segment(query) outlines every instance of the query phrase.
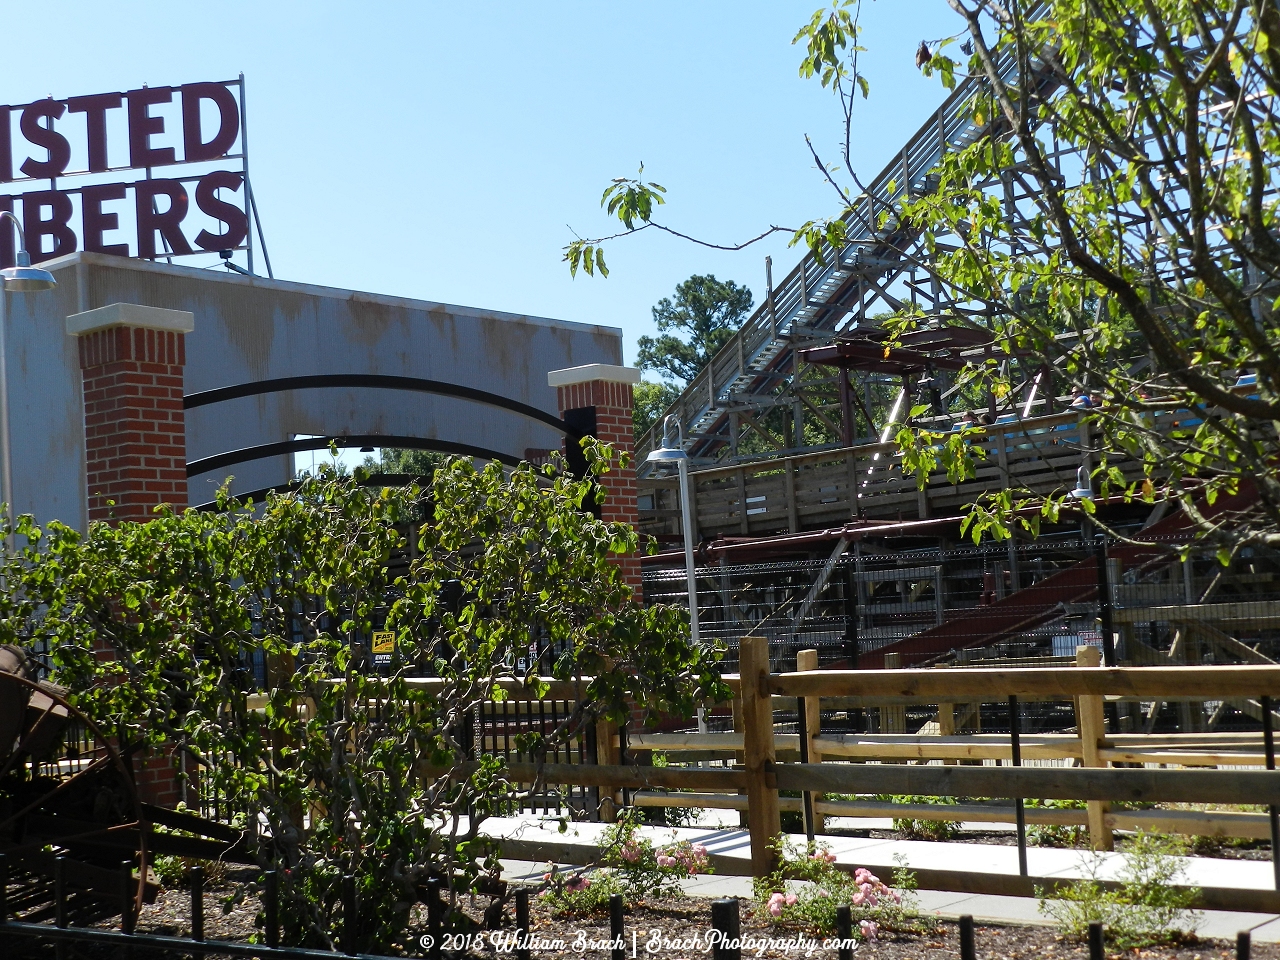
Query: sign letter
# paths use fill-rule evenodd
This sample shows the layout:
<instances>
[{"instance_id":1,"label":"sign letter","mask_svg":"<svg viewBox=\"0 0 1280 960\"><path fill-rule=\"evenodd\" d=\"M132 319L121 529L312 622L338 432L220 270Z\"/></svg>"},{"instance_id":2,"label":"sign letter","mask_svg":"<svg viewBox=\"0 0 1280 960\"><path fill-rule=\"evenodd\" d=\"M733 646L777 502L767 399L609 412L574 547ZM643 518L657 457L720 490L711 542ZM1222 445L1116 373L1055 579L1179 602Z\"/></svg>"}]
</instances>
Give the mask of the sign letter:
<instances>
[{"instance_id":1,"label":"sign letter","mask_svg":"<svg viewBox=\"0 0 1280 960\"><path fill-rule=\"evenodd\" d=\"M124 199L126 195L126 185L121 183L87 186L82 189L82 213L84 246L84 250L127 257L129 253L128 243L105 244L103 238L104 231L119 229L118 213L102 211L102 203L107 200L117 200Z\"/></svg>"},{"instance_id":2,"label":"sign letter","mask_svg":"<svg viewBox=\"0 0 1280 960\"><path fill-rule=\"evenodd\" d=\"M153 259L157 256L155 236L157 230L169 244L169 251L178 254L188 254L193 252L181 229L181 223L188 209L188 198L182 183L176 180L151 180L134 183L135 191L139 257ZM156 211L156 197L165 196L169 201L168 210Z\"/></svg>"},{"instance_id":3,"label":"sign letter","mask_svg":"<svg viewBox=\"0 0 1280 960\"><path fill-rule=\"evenodd\" d=\"M71 152L69 143L64 137L53 130L53 120L63 115L66 106L61 102L47 99L28 105L21 114L20 128L24 137L31 143L48 151L48 160L38 161L32 158L26 159L20 169L27 176L35 178L53 178L61 175L69 162ZM39 120L43 117L48 117L48 126L40 125Z\"/></svg>"},{"instance_id":4,"label":"sign letter","mask_svg":"<svg viewBox=\"0 0 1280 960\"><path fill-rule=\"evenodd\" d=\"M130 154L130 166L140 168L171 164L176 162L175 150L171 147L155 148L150 147L150 136L164 132L165 126L164 117L150 117L149 110L150 105L171 102L173 89L165 87L135 89L127 93Z\"/></svg>"},{"instance_id":5,"label":"sign letter","mask_svg":"<svg viewBox=\"0 0 1280 960\"><path fill-rule=\"evenodd\" d=\"M69 113L86 113L88 157L88 168L90 172L101 172L109 169L105 116L106 109L120 108L123 98L122 94L113 93L73 98L67 101Z\"/></svg>"},{"instance_id":6,"label":"sign letter","mask_svg":"<svg viewBox=\"0 0 1280 960\"><path fill-rule=\"evenodd\" d=\"M33 263L72 253L76 250L77 237L68 225L74 210L70 197L59 191L40 191L23 194L22 199L24 234ZM52 251L43 251L43 237L51 237L54 242ZM41 210L47 207L51 209L51 216L46 220L40 216Z\"/></svg>"},{"instance_id":7,"label":"sign letter","mask_svg":"<svg viewBox=\"0 0 1280 960\"><path fill-rule=\"evenodd\" d=\"M13 180L13 169L12 164L10 106L2 106L0 110L0 182L8 182Z\"/></svg>"},{"instance_id":8,"label":"sign letter","mask_svg":"<svg viewBox=\"0 0 1280 960\"><path fill-rule=\"evenodd\" d=\"M195 238L196 245L203 249L212 251L236 248L245 240L248 230L245 212L238 207L218 198L217 190L223 187L237 192L242 184L241 174L225 171L214 171L201 178L196 189L196 201L200 211L228 225L225 233L215 235L203 230Z\"/></svg>"},{"instance_id":9,"label":"sign letter","mask_svg":"<svg viewBox=\"0 0 1280 960\"><path fill-rule=\"evenodd\" d=\"M234 142L239 132L239 109L234 97L226 86L218 83L198 83L184 85L181 89L184 141L184 162L215 160L223 156ZM201 100L212 100L217 105L220 117L218 131L208 143L204 142L201 127Z\"/></svg>"}]
</instances>

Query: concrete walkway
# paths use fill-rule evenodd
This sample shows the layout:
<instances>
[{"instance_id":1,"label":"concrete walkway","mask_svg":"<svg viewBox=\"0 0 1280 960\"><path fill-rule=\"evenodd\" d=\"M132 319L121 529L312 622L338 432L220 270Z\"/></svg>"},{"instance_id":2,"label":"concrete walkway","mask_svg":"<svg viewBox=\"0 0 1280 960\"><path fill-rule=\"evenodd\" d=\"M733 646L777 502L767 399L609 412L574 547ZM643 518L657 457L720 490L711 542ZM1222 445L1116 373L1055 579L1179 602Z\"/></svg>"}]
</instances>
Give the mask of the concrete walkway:
<instances>
[{"instance_id":1,"label":"concrete walkway","mask_svg":"<svg viewBox=\"0 0 1280 960\"><path fill-rule=\"evenodd\" d=\"M1028 881L1018 876L1017 847L974 843L939 842L828 836L822 839L841 864L868 867L886 880L900 857L921 878L920 907L946 919L969 913L982 922L1027 924L1047 922L1033 897L927 889L929 877L948 879L944 886L959 887L969 881L969 889L1028 888ZM1185 884L1200 887L1216 905L1239 903L1243 910L1206 909L1197 930L1204 937L1233 939L1238 931L1251 930L1255 941L1280 942L1280 913L1250 909L1250 902L1275 902L1273 868L1270 862L1191 857L1183 859ZM509 879L540 880L550 862L577 864L593 862L606 824L568 823L563 833L558 819L496 818L485 821L480 832L503 840L504 865ZM705 844L717 873L685 881L688 894L701 897L751 897L748 834L738 827L699 827L685 828L643 827L642 834L657 844L683 840ZM1088 877L1092 854L1084 851L1031 847L1027 849L1030 882ZM1115 879L1123 864L1123 853L1098 853L1097 874L1100 879ZM792 836L794 843L803 848L804 836Z\"/></svg>"}]
</instances>

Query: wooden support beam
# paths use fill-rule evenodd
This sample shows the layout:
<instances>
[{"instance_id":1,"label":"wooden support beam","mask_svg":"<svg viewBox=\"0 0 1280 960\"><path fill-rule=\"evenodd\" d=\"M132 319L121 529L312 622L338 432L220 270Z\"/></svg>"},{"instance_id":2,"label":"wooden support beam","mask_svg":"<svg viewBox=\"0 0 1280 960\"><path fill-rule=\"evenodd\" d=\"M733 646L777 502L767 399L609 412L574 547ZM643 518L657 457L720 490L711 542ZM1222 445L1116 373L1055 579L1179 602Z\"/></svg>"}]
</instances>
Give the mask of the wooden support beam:
<instances>
[{"instance_id":1,"label":"wooden support beam","mask_svg":"<svg viewBox=\"0 0 1280 960\"><path fill-rule=\"evenodd\" d=\"M769 654L767 637L752 636L742 639L740 646L741 693L745 740L744 747L748 802L748 813L753 877L764 878L777 868L777 851L773 844L781 830L776 769L772 705L769 693Z\"/></svg>"},{"instance_id":2,"label":"wooden support beam","mask_svg":"<svg viewBox=\"0 0 1280 960\"><path fill-rule=\"evenodd\" d=\"M612 721L602 718L596 721L595 730L597 763L601 765L614 766L620 764L620 746L618 738L618 725ZM612 785L599 787L599 805L598 816L602 822L615 823L620 799L617 791Z\"/></svg>"},{"instance_id":3,"label":"wooden support beam","mask_svg":"<svg viewBox=\"0 0 1280 960\"><path fill-rule=\"evenodd\" d=\"M1077 727L1081 743L1082 763L1084 767L1106 767L1109 763L1099 755L1106 734L1103 698L1095 695L1083 695L1076 698ZM1110 806L1105 800L1090 800L1087 805L1090 845L1096 850L1112 850L1114 845L1113 835L1105 820ZM1085 669L1097 668L1100 662L1101 652L1095 647L1083 645L1076 650L1077 667Z\"/></svg>"},{"instance_id":4,"label":"wooden support beam","mask_svg":"<svg viewBox=\"0 0 1280 960\"><path fill-rule=\"evenodd\" d=\"M519 783L534 783L540 774L544 782L554 784L588 786L612 786L631 789L657 788L714 790L721 789L735 789L743 783L747 775L741 771L719 769L691 769L668 767L643 767L627 765L551 764L540 765L532 762L517 762L507 764L508 780ZM459 765L461 772L469 772L479 765L472 762Z\"/></svg>"},{"instance_id":5,"label":"wooden support beam","mask_svg":"<svg viewBox=\"0 0 1280 960\"><path fill-rule=\"evenodd\" d=\"M1020 796L1028 798L1098 800L1128 802L1159 802L1267 804L1280 797L1280 771L1112 769L1045 767L1009 767L882 765L828 763L820 764L787 764L776 767L776 782L779 789L839 793L881 793L932 796Z\"/></svg>"},{"instance_id":6,"label":"wooden support beam","mask_svg":"<svg viewBox=\"0 0 1280 960\"><path fill-rule=\"evenodd\" d=\"M1218 603L1186 604L1182 605L1119 608L1113 611L1113 618L1116 623L1131 622L1140 623L1159 621L1178 623L1199 622L1219 623L1226 621L1256 627L1274 626L1280 622L1280 600L1253 600Z\"/></svg>"},{"instance_id":7,"label":"wooden support beam","mask_svg":"<svg viewBox=\"0 0 1280 960\"><path fill-rule=\"evenodd\" d=\"M808 738L808 761L813 764L822 763L823 755L820 743L821 739L821 700L817 696L804 699L806 727ZM797 651L797 672L818 670L818 652L815 648ZM819 833L825 832L825 818L818 810L816 805L821 799L821 794L816 794L812 797L815 804L813 809L814 815L813 831Z\"/></svg>"},{"instance_id":8,"label":"wooden support beam","mask_svg":"<svg viewBox=\"0 0 1280 960\"><path fill-rule=\"evenodd\" d=\"M952 737L956 733L955 710L954 704L948 703L938 704L937 720L940 737ZM944 759L944 765L956 765L956 759ZM1031 757L1030 752L1026 756Z\"/></svg>"},{"instance_id":9,"label":"wooden support beam","mask_svg":"<svg viewBox=\"0 0 1280 960\"><path fill-rule=\"evenodd\" d=\"M881 707L879 712L881 721L880 728L880 733L897 734L906 733L906 721L905 706L885 706ZM889 653L884 656L884 670L895 670L900 667L901 655L897 653Z\"/></svg>"},{"instance_id":10,"label":"wooden support beam","mask_svg":"<svg viewBox=\"0 0 1280 960\"><path fill-rule=\"evenodd\" d=\"M1280 698L1280 666L1247 666L1111 668L1080 669L1068 668L969 668L916 670L836 671L776 675L769 680L772 692L783 697L818 696L910 697L922 702L954 701L987 698L990 702L1012 694L1021 697L1059 697L1064 700L1081 695L1133 697L1149 700L1156 697L1210 699L1267 695Z\"/></svg>"}]
</instances>

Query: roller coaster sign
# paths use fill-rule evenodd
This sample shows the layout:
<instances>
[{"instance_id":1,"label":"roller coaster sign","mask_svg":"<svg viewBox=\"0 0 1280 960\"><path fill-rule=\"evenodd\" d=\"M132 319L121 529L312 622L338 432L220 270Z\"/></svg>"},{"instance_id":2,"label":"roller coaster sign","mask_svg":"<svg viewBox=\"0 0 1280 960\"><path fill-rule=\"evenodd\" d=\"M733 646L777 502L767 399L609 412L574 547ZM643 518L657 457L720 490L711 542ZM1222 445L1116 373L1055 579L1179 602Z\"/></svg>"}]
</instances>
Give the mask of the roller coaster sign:
<instances>
[{"instance_id":1,"label":"roller coaster sign","mask_svg":"<svg viewBox=\"0 0 1280 960\"><path fill-rule=\"evenodd\" d=\"M9 192L0 196L0 208L20 213L28 249L36 262L81 250L151 259L171 259L215 252L245 250L252 270L251 214L254 201L249 187L244 76L232 81L192 83L57 99L49 98L18 106L0 106L0 181ZM0 229L0 266L14 263L14 236L11 226Z\"/></svg>"}]
</instances>

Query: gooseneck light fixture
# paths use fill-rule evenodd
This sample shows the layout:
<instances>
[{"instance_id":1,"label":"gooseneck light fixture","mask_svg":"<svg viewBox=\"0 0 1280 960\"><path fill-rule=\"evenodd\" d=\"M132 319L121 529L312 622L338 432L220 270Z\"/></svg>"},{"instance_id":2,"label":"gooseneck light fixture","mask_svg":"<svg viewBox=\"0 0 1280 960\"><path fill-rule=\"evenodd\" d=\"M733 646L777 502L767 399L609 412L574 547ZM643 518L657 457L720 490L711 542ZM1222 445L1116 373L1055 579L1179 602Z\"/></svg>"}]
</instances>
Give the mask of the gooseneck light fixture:
<instances>
[{"instance_id":1,"label":"gooseneck light fixture","mask_svg":"<svg viewBox=\"0 0 1280 960\"><path fill-rule=\"evenodd\" d=\"M679 490L690 616L691 639L696 646L699 642L699 628L694 557L692 500L689 475L689 458L683 447L681 426L677 415L668 415L663 422L663 443L648 454L646 461L664 472L675 465L679 476Z\"/></svg>"},{"instance_id":2,"label":"gooseneck light fixture","mask_svg":"<svg viewBox=\"0 0 1280 960\"><path fill-rule=\"evenodd\" d=\"M674 465L679 475L679 492L685 559L690 620L691 640L696 648L700 643L697 590L694 560L693 525L693 501L689 473L689 458L683 446L681 426L677 415L668 415L663 421L663 443L648 454L646 461L665 473ZM705 712L700 706L698 712L699 733L706 732Z\"/></svg>"}]
</instances>

